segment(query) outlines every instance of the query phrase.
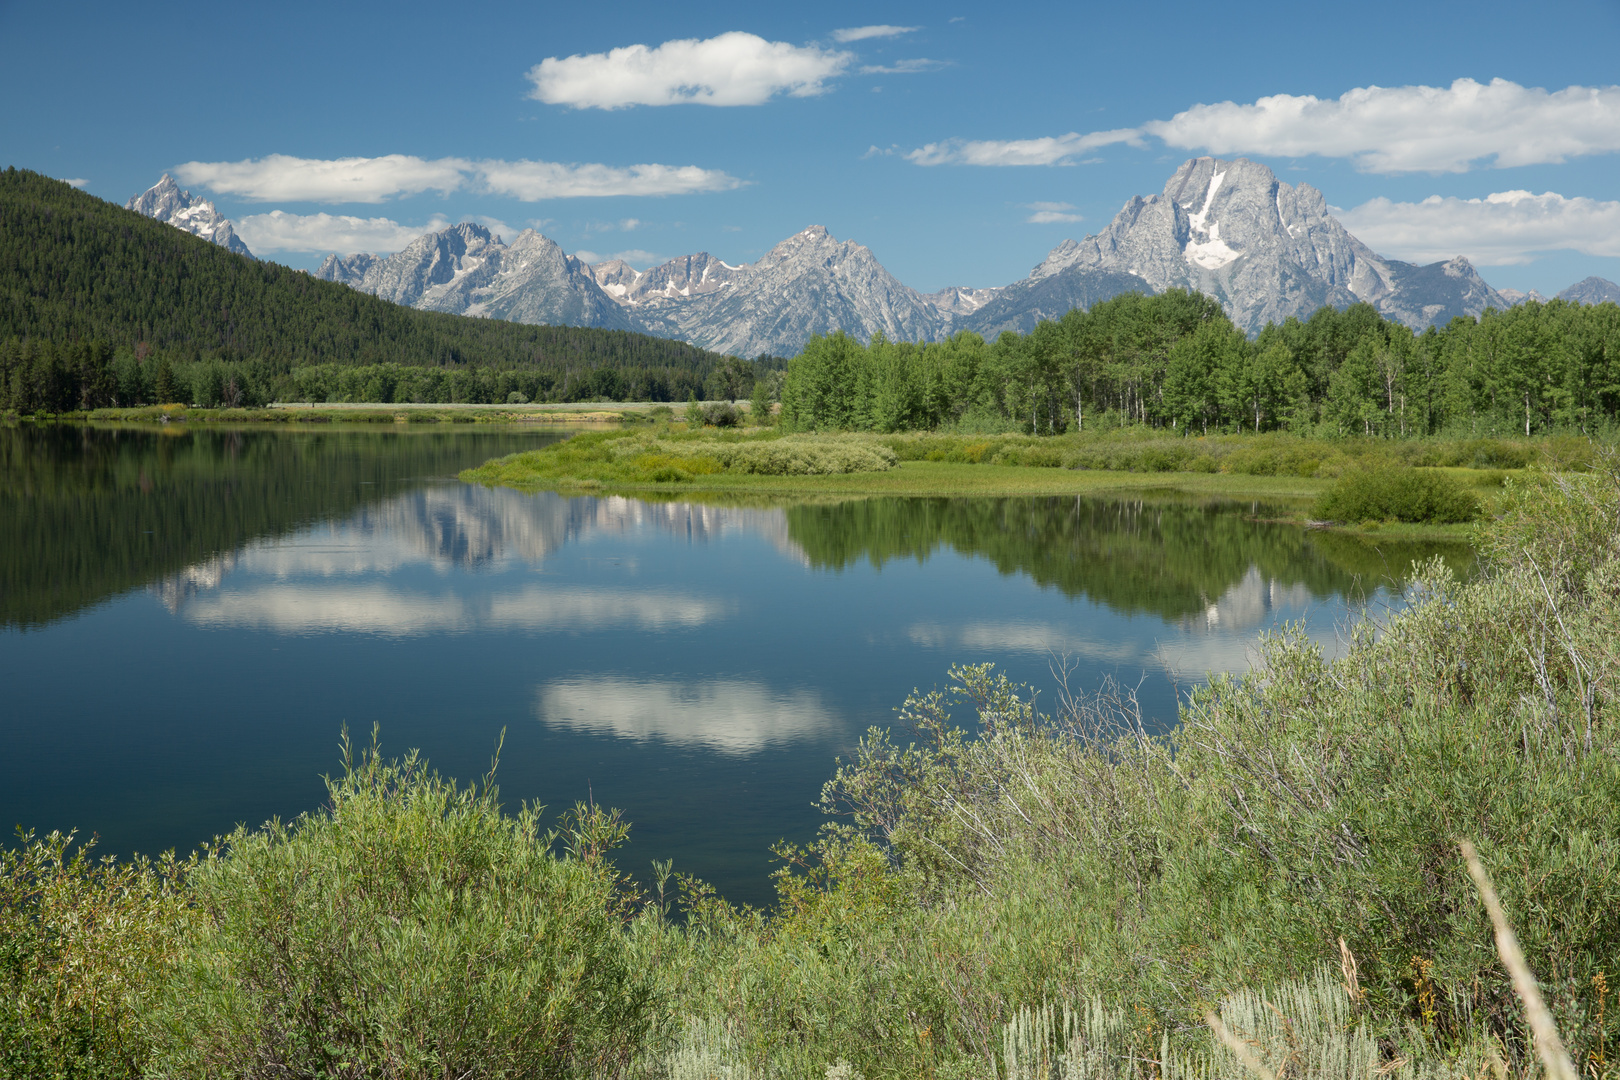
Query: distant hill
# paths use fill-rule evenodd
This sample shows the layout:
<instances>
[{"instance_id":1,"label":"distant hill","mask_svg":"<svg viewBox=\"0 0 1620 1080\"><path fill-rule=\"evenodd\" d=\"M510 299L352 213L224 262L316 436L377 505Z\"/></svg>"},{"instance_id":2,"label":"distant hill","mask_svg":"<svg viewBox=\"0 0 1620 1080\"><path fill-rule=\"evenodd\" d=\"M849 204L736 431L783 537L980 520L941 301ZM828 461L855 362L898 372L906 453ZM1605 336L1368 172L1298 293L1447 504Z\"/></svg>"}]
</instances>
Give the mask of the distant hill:
<instances>
[{"instance_id":1,"label":"distant hill","mask_svg":"<svg viewBox=\"0 0 1620 1080\"><path fill-rule=\"evenodd\" d=\"M537 325L416 310L269 261L257 261L166 223L94 197L38 173L9 167L0 174L0 341L13 338L60 342L98 340L117 346L143 345L182 360L211 355L228 361L257 360L281 371L308 364L521 367L538 365L554 369L653 368L707 375L722 357L682 342L620 330Z\"/></svg>"},{"instance_id":2,"label":"distant hill","mask_svg":"<svg viewBox=\"0 0 1620 1080\"><path fill-rule=\"evenodd\" d=\"M1603 278L1591 276L1569 287L1557 294L1558 299L1585 304L1620 303L1620 285Z\"/></svg>"}]
</instances>

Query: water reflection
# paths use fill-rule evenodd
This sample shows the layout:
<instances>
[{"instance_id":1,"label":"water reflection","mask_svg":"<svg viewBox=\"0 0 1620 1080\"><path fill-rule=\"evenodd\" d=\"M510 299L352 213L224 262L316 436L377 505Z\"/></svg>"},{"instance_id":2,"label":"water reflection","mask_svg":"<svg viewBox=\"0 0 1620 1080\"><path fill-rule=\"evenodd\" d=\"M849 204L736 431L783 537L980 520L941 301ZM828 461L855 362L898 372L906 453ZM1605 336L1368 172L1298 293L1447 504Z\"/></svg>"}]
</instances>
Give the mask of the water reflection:
<instances>
[{"instance_id":1,"label":"water reflection","mask_svg":"<svg viewBox=\"0 0 1620 1080\"><path fill-rule=\"evenodd\" d=\"M756 680L732 679L682 681L604 677L554 680L537 691L536 714L543 723L559 728L637 741L657 740L683 746L699 746L729 755L749 755L780 744L829 737L845 726L817 693L806 690L780 691Z\"/></svg>"},{"instance_id":2,"label":"water reflection","mask_svg":"<svg viewBox=\"0 0 1620 1080\"><path fill-rule=\"evenodd\" d=\"M350 632L398 637L467 632L475 629L571 632L625 629L649 632L698 627L725 617L731 606L725 600L663 592L534 586L509 594L470 594L449 590L426 594L377 583L364 585L323 586L282 584L228 591L193 598L184 607L184 618L203 628L257 629L290 634Z\"/></svg>"},{"instance_id":3,"label":"water reflection","mask_svg":"<svg viewBox=\"0 0 1620 1080\"><path fill-rule=\"evenodd\" d=\"M1384 547L1266 522L1267 508L1160 498L869 499L830 505L736 506L490 490L457 484L455 471L546 440L538 432L460 431L133 432L62 428L0 430L0 681L8 694L0 725L0 820L101 833L104 852L185 850L238 822L292 817L318 803L338 729L380 726L387 753L417 748L450 776L480 775L503 728L502 787L508 800L563 806L583 797L621 808L635 826L633 862L670 857L738 901L765 902L770 843L810 838L820 819L810 807L822 784L868 726L888 724L909 690L940 685L953 662L996 661L1016 680L1049 685L1049 657L1069 655L1077 687L1113 677L1138 688L1149 717L1162 728L1176 721L1177 692L1210 671L1241 669L1257 633L1299 618L1325 643L1360 602L1397 598L1405 566L1425 549ZM1464 573L1472 556L1456 546L1443 552Z\"/></svg>"}]
</instances>

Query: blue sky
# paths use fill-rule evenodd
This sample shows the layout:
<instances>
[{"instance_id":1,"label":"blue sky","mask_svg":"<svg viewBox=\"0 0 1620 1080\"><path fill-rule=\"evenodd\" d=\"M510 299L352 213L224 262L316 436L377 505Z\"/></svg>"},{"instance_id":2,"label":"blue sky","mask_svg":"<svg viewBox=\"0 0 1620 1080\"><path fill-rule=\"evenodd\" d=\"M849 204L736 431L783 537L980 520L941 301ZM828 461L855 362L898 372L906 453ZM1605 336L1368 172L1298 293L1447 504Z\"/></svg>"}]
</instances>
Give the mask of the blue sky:
<instances>
[{"instance_id":1,"label":"blue sky","mask_svg":"<svg viewBox=\"0 0 1620 1080\"><path fill-rule=\"evenodd\" d=\"M0 32L9 60L0 71L0 161L73 181L119 203L171 171L230 216L258 255L310 267L328 250L391 250L424 229L468 218L493 223L507 236L535 226L569 250L627 257L636 266L701 250L740 263L811 223L867 245L900 280L920 289L1006 284L1023 276L1060 240L1101 230L1131 195L1157 193L1180 161L1205 151L1266 161L1287 183L1310 182L1375 251L1420 261L1467 253L1494 286L1554 292L1591 273L1620 281L1620 2L1360 3L1351 5L1123 4L485 4L43 5L0 0Z\"/></svg>"}]
</instances>

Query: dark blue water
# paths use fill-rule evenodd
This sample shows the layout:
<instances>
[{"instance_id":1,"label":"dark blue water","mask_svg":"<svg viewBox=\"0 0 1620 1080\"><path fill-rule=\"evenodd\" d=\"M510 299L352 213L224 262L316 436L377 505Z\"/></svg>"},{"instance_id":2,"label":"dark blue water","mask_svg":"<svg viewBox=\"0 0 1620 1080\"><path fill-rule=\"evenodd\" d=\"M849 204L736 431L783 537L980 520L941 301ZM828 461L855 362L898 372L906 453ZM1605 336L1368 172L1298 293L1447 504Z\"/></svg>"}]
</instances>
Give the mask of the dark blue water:
<instances>
[{"instance_id":1,"label":"dark blue water","mask_svg":"<svg viewBox=\"0 0 1620 1080\"><path fill-rule=\"evenodd\" d=\"M502 797L562 808L584 798L622 809L633 825L627 870L667 857L739 901L767 902L770 844L813 836L819 788L870 725L887 725L910 690L941 685L951 663L993 661L1051 693L1053 657L1068 656L1083 686L1110 675L1134 686L1159 723L1173 720L1177 693L1214 670L1241 670L1258 632L1297 619L1327 642L1366 598L1384 603L1412 552L1384 552L1255 520L1257 508L1133 499L879 500L816 506L727 506L518 493L459 484L455 470L556 436L517 430L154 433L22 428L6 432L0 523L7 550L0 603L0 824L97 833L106 852L188 850L215 833L316 807L344 725L363 738L378 724L385 753L419 747L440 771L467 779L484 772L503 729Z\"/></svg>"}]
</instances>

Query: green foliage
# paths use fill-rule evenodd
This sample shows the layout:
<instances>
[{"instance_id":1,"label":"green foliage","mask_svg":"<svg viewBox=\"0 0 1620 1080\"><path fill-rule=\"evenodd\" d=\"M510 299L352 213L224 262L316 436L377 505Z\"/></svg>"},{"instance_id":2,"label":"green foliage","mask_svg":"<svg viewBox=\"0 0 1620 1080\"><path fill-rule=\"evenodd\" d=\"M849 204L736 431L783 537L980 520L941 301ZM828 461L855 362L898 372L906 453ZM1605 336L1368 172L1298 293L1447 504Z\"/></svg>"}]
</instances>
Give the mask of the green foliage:
<instances>
[{"instance_id":1,"label":"green foliage","mask_svg":"<svg viewBox=\"0 0 1620 1080\"><path fill-rule=\"evenodd\" d=\"M494 460L460 474L464 481L515 486L675 483L718 474L800 476L885 471L899 463L894 451L881 443L842 436L801 435L784 437L762 433L726 436L698 431L687 434L618 432L586 433L547 447Z\"/></svg>"},{"instance_id":2,"label":"green foliage","mask_svg":"<svg viewBox=\"0 0 1620 1080\"><path fill-rule=\"evenodd\" d=\"M552 852L558 834L540 832L537 808L503 816L489 779L464 790L428 771L415 754L387 763L373 748L354 759L345 744L345 775L328 781L329 806L291 823L235 832L192 873L191 896L199 915L152 1022L158 1038L152 1066L161 1075L256 1077L595 1077L621 1075L646 1032L652 999L646 973L634 970L622 927L623 901L604 852L623 839L623 826L597 811L577 807L563 857Z\"/></svg>"},{"instance_id":3,"label":"green foliage","mask_svg":"<svg viewBox=\"0 0 1620 1080\"><path fill-rule=\"evenodd\" d=\"M939 344L894 343L878 336L865 346L844 334L813 338L788 368L782 392L782 422L799 430L944 430L987 434L1089 432L1130 425L1179 434L1289 432L1299 435L1404 438L1445 433L1500 436L1562 430L1591 435L1612 432L1620 421L1620 306L1529 303L1416 335L1362 303L1342 311L1324 307L1306 320L1268 326L1248 342L1211 298L1174 289L1157 296L1124 295L1040 324L1030 334L1003 333L992 345L967 332ZM1483 461L1478 467L1520 467L1507 462Z\"/></svg>"},{"instance_id":4,"label":"green foliage","mask_svg":"<svg viewBox=\"0 0 1620 1080\"><path fill-rule=\"evenodd\" d=\"M768 427L772 425L774 420L772 411L773 405L770 386L767 380L761 379L755 381L749 409L749 417L751 425Z\"/></svg>"},{"instance_id":5,"label":"green foliage","mask_svg":"<svg viewBox=\"0 0 1620 1080\"><path fill-rule=\"evenodd\" d=\"M0 850L0 1074L9 1077L68 1077L103 1080L139 1077L150 1050L149 1033L143 1028L146 1011L172 967L188 912L181 886L186 866L168 858L124 863L90 858L90 842L72 850L73 835L53 832L42 839L23 833L16 849Z\"/></svg>"},{"instance_id":6,"label":"green foliage","mask_svg":"<svg viewBox=\"0 0 1620 1080\"><path fill-rule=\"evenodd\" d=\"M1475 520L1482 510L1478 498L1444 473L1423 469L1395 467L1376 469L1364 469L1346 473L1322 494L1315 505L1315 513L1321 519L1340 522L1389 521L1432 524L1460 523Z\"/></svg>"}]
</instances>

